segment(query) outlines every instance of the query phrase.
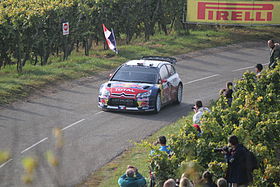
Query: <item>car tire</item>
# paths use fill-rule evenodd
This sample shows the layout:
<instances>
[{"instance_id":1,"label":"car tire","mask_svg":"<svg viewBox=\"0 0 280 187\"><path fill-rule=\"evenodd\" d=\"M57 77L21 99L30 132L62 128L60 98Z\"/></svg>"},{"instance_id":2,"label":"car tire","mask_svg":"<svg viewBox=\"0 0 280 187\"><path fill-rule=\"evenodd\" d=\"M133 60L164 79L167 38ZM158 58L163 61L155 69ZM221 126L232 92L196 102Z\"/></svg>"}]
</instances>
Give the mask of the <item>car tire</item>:
<instances>
[{"instance_id":1,"label":"car tire","mask_svg":"<svg viewBox=\"0 0 280 187\"><path fill-rule=\"evenodd\" d=\"M155 102L154 107L154 113L159 113L161 109L162 105L161 100L161 94L159 93L157 93Z\"/></svg>"},{"instance_id":2,"label":"car tire","mask_svg":"<svg viewBox=\"0 0 280 187\"><path fill-rule=\"evenodd\" d=\"M177 90L176 99L174 103L176 104L180 104L182 102L183 92L183 88L182 84L179 84Z\"/></svg>"}]
</instances>

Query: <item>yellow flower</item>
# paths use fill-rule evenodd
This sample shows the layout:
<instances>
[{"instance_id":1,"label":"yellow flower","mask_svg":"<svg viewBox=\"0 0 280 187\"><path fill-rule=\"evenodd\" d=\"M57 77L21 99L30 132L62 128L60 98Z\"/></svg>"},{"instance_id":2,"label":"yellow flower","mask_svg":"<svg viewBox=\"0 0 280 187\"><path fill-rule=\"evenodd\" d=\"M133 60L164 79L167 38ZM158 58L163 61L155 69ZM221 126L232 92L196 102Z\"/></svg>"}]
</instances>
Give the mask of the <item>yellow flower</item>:
<instances>
[{"instance_id":1,"label":"yellow flower","mask_svg":"<svg viewBox=\"0 0 280 187\"><path fill-rule=\"evenodd\" d=\"M259 102L263 100L263 98L264 97L260 96L257 98L257 102Z\"/></svg>"},{"instance_id":2,"label":"yellow flower","mask_svg":"<svg viewBox=\"0 0 280 187\"><path fill-rule=\"evenodd\" d=\"M38 163L36 158L29 157L25 157L24 159L23 157L22 164L26 172L32 174L36 167L37 167Z\"/></svg>"},{"instance_id":3,"label":"yellow flower","mask_svg":"<svg viewBox=\"0 0 280 187\"><path fill-rule=\"evenodd\" d=\"M0 155L0 164L6 162L10 157L10 153L5 151L3 153L1 150Z\"/></svg>"}]
</instances>

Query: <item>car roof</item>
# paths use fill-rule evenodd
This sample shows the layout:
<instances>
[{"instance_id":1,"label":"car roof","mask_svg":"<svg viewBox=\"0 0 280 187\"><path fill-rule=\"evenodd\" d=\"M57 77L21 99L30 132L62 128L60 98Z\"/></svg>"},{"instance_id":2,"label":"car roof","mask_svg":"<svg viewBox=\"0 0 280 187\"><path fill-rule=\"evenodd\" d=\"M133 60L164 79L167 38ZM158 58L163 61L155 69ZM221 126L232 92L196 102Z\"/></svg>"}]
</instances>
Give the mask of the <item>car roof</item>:
<instances>
[{"instance_id":1,"label":"car roof","mask_svg":"<svg viewBox=\"0 0 280 187\"><path fill-rule=\"evenodd\" d=\"M145 60L141 59L139 60L131 60L125 63L125 65L136 66L154 67L158 67L163 64L170 64L170 63L165 61L151 60Z\"/></svg>"}]
</instances>

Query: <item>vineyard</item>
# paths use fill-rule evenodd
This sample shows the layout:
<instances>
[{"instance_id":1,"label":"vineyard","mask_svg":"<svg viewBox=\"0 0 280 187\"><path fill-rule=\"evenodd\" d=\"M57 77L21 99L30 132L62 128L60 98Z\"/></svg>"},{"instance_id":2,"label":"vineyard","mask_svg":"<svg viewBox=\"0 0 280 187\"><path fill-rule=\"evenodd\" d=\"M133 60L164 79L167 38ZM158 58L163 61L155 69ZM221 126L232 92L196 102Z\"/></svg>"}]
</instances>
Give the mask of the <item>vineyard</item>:
<instances>
[{"instance_id":1,"label":"vineyard","mask_svg":"<svg viewBox=\"0 0 280 187\"><path fill-rule=\"evenodd\" d=\"M101 25L104 24L114 28L116 37L124 36L126 43L130 42L133 36L144 36L147 41L155 32L155 28L156 24L166 34L175 26L182 28L183 1L151 0L153 1L141 0L128 0L124 1L120 0L109 1L105 0L5 0L0 2L0 68L10 64L16 64L18 72L21 72L26 63L46 65L51 55L61 55L63 60L67 58L75 48L83 47L85 55L89 55L89 50L93 42L97 43L104 38ZM65 36L62 33L62 24L69 21L70 29L70 34Z\"/></svg>"},{"instance_id":2,"label":"vineyard","mask_svg":"<svg viewBox=\"0 0 280 187\"><path fill-rule=\"evenodd\" d=\"M198 136L197 132L192 126L192 121L186 121L184 127L176 134L169 135L169 143L175 154L170 158L165 153L158 151L158 155L150 157L150 164L157 177L158 184L162 184L167 178L180 178L181 173L186 173L192 180L196 181L203 171L209 169L214 175L215 179L225 176L227 166L221 153L214 152L214 148L222 147L227 145L227 138L231 135L236 135L245 146L253 152L256 156L260 165L259 169L254 170L254 182L251 186L260 186L265 187L280 186L280 118L280 96L278 92L280 88L280 66L272 70L267 70L262 73L261 77L257 78L254 72L248 72L244 73L241 79L236 82L234 96L232 105L230 108L223 96L212 106L212 112L206 114L203 118L202 124L203 136ZM146 142L142 145L155 148Z\"/></svg>"}]
</instances>

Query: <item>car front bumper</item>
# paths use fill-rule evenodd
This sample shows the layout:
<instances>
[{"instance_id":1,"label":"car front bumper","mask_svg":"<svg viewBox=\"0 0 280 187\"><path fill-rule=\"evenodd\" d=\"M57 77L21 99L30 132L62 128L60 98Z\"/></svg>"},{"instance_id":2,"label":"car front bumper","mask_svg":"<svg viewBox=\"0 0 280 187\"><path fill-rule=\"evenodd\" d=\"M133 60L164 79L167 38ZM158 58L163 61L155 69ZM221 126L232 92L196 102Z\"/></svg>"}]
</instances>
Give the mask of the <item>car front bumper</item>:
<instances>
[{"instance_id":1,"label":"car front bumper","mask_svg":"<svg viewBox=\"0 0 280 187\"><path fill-rule=\"evenodd\" d=\"M154 109L153 104L152 106L150 105L151 103L148 98L133 100L133 102L116 103L110 104L113 103L108 101L113 98L106 98L100 97L99 96L98 107L103 109L106 110L126 111L143 111L141 112L149 111L153 111ZM131 106L128 106L129 105Z\"/></svg>"},{"instance_id":2,"label":"car front bumper","mask_svg":"<svg viewBox=\"0 0 280 187\"><path fill-rule=\"evenodd\" d=\"M143 107L130 107L121 105L115 106L105 105L101 103L98 103L98 107L106 110L119 111L128 111L143 112L154 111L154 107L147 106Z\"/></svg>"}]
</instances>

